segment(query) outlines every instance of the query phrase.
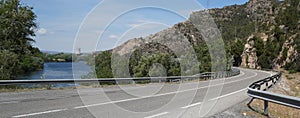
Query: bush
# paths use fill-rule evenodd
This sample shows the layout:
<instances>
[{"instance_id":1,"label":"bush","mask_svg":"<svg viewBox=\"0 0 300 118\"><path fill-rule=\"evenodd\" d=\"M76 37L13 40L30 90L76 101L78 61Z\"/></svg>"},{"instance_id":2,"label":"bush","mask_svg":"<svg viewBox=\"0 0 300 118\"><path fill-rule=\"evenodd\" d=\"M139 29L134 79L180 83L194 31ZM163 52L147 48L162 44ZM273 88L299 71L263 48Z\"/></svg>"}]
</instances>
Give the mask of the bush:
<instances>
[{"instance_id":1,"label":"bush","mask_svg":"<svg viewBox=\"0 0 300 118\"><path fill-rule=\"evenodd\" d=\"M32 41L33 43L35 39L29 38L35 36L36 23L35 22L36 17L32 10L32 8L27 6L22 5L19 0L6 0L0 2L0 79L13 79L18 75L37 70L43 68L43 55L38 48L31 47Z\"/></svg>"},{"instance_id":2,"label":"bush","mask_svg":"<svg viewBox=\"0 0 300 118\"><path fill-rule=\"evenodd\" d=\"M5 80L13 78L16 74L15 71L17 68L18 57L17 54L10 52L7 50L2 50L4 51L0 51L0 80Z\"/></svg>"},{"instance_id":3,"label":"bush","mask_svg":"<svg viewBox=\"0 0 300 118\"><path fill-rule=\"evenodd\" d=\"M22 58L20 62L19 61L19 66L20 66L18 70L19 70L19 73L28 73L36 70L40 70L43 69L43 65L44 63L43 59L42 59L38 57L34 57L27 55L23 57Z\"/></svg>"},{"instance_id":4,"label":"bush","mask_svg":"<svg viewBox=\"0 0 300 118\"><path fill-rule=\"evenodd\" d=\"M101 53L96 56L95 60L95 64L96 76L99 78L113 78L112 70L111 65L111 59L112 53L109 51L105 51Z\"/></svg>"}]
</instances>

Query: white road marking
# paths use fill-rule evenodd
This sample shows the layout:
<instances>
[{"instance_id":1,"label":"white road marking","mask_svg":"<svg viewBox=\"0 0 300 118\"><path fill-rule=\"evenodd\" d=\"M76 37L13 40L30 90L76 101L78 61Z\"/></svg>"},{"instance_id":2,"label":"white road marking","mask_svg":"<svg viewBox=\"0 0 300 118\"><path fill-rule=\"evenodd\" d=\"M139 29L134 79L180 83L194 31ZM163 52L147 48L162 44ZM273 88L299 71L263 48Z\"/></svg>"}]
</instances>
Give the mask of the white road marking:
<instances>
[{"instance_id":1,"label":"white road marking","mask_svg":"<svg viewBox=\"0 0 300 118\"><path fill-rule=\"evenodd\" d=\"M239 81L240 81L251 78L257 76L257 73L255 73L255 75L242 79L237 80L228 82L226 83L219 84L208 86L201 87L192 89L189 89L181 91L177 91L161 94L153 95L149 96L145 96L137 98L128 99L116 101L113 101L104 103L94 104L82 106L74 107L74 109L78 109L83 108L97 106L109 104L123 102L135 100L147 98L151 97L155 97L167 95L181 93L183 92L196 90L205 88L210 87L222 85L232 83ZM14 118L30 116L43 114L56 112L70 110L68 109L56 109L58 110L53 110L42 112L33 113L21 115L15 116L13 116ZM169 112L164 112L162 113L151 116L147 117L144 118L151 118L167 114ZM187 106L186 107L186 108L194 106L201 104L202 103L197 103ZM227 95L228 94L224 95L216 98L221 98L229 95ZM230 95L234 93L236 92L233 92L233 93L229 93ZM234 77L230 77L230 79L234 78ZM244 74L243 72L242 74ZM234 76L236 77L238 76ZM239 91L241 91L240 89ZM214 99L216 99L215 97Z\"/></svg>"},{"instance_id":2,"label":"white road marking","mask_svg":"<svg viewBox=\"0 0 300 118\"><path fill-rule=\"evenodd\" d=\"M53 110L41 112L33 113L21 115L13 116L13 118L25 117L30 116L38 115L43 114L52 113L61 111L65 111L69 109L56 109L58 110Z\"/></svg>"},{"instance_id":3,"label":"white road marking","mask_svg":"<svg viewBox=\"0 0 300 118\"><path fill-rule=\"evenodd\" d=\"M223 95L215 98L210 99L209 101L215 100L228 96L241 92L247 90L247 88L245 88L234 92ZM184 109L199 105L203 102L197 102L199 103L195 103L187 106L182 107L180 107ZM271 75L273 74L268 72L266 72ZM255 77L257 74L258 73L255 73ZM233 82L235 82L234 80Z\"/></svg>"},{"instance_id":4,"label":"white road marking","mask_svg":"<svg viewBox=\"0 0 300 118\"><path fill-rule=\"evenodd\" d=\"M247 88L245 88L240 90L227 94L214 98L210 99L209 101L217 100L218 99L231 95L241 92L247 90Z\"/></svg>"},{"instance_id":5,"label":"white road marking","mask_svg":"<svg viewBox=\"0 0 300 118\"><path fill-rule=\"evenodd\" d=\"M10 104L15 103L19 103L19 101L9 101L7 102L0 102L0 104Z\"/></svg>"},{"instance_id":6,"label":"white road marking","mask_svg":"<svg viewBox=\"0 0 300 118\"><path fill-rule=\"evenodd\" d=\"M226 84L233 83L239 81L240 81L251 78L257 76L257 73L253 74L255 75L242 79L240 79L233 81L232 81L225 83L220 84L212 85L201 87L190 89L179 91L177 91L166 93L154 95L146 96L135 98L127 99L116 101L107 102L103 103L94 104L86 105L82 106L74 107L74 109L78 109L83 108L92 107L104 105L117 103L130 101L142 99L147 98L153 97L157 97L167 95L181 93L189 91L197 90L209 87L217 86Z\"/></svg>"},{"instance_id":7,"label":"white road marking","mask_svg":"<svg viewBox=\"0 0 300 118\"><path fill-rule=\"evenodd\" d=\"M162 113L157 114L150 116L144 118L152 118L164 115L170 113L168 112L164 112Z\"/></svg>"},{"instance_id":8,"label":"white road marking","mask_svg":"<svg viewBox=\"0 0 300 118\"><path fill-rule=\"evenodd\" d=\"M184 109L192 107L198 105L199 105L203 102L197 102L199 103L195 103L184 107L180 107Z\"/></svg>"},{"instance_id":9,"label":"white road marking","mask_svg":"<svg viewBox=\"0 0 300 118\"><path fill-rule=\"evenodd\" d=\"M227 94L214 98L210 99L209 101L215 100L228 96L241 92L247 90L247 88L245 88L240 90ZM196 106L201 104L203 102L197 102L199 103L196 103L186 106L180 108L184 109Z\"/></svg>"},{"instance_id":10,"label":"white road marking","mask_svg":"<svg viewBox=\"0 0 300 118\"><path fill-rule=\"evenodd\" d=\"M146 98L148 97L141 97L139 98L135 98L127 99L116 101L107 102L103 103L94 104L82 106L74 107L74 109L77 109L90 107L99 106L108 104L112 104L117 103L129 101L141 99Z\"/></svg>"}]
</instances>

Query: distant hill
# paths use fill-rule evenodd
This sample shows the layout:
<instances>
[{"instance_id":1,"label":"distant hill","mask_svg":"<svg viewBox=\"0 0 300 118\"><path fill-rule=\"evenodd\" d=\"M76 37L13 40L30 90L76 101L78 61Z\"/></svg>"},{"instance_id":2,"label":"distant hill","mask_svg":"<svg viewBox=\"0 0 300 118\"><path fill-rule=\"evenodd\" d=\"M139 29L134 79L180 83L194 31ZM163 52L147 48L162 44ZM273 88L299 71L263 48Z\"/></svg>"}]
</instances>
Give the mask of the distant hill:
<instances>
[{"instance_id":1,"label":"distant hill","mask_svg":"<svg viewBox=\"0 0 300 118\"><path fill-rule=\"evenodd\" d=\"M174 76L192 72L195 68L199 68L200 72L207 72L211 71L213 62L218 70L230 69L232 60L234 66L239 66L258 69L274 69L283 68L292 72L300 71L300 25L300 0L286 0L282 1L276 0L251 0L242 5L235 5L193 12L187 20L176 24L171 27L151 35L144 37L140 37L129 40L123 44L111 50L101 52L96 54L95 65L97 77L113 77L113 71L122 77L128 77L128 73L120 68L128 69L126 60L117 60L118 67L112 67L111 59L112 55L123 56L127 58L130 56L129 63L129 72L131 76L149 76L150 70L154 68L158 73L165 71L168 76ZM185 67L184 65L191 62L181 60L191 57L191 55L178 57L176 53L190 53L186 52L187 46L180 43L186 38L195 51L197 58L200 63L193 63L192 66ZM220 32L226 48L219 47L220 42L214 42L211 40L204 40L204 37L208 37L221 38L210 35L217 31L210 26L212 22L201 22L208 18L213 19L216 26ZM224 56L211 58L211 54L220 54L224 50L227 52L225 60ZM221 58L224 60L212 60L216 58ZM207 42L214 44L210 46ZM112 70L112 68L117 68L117 70ZM164 71L161 66L165 67ZM196 28L200 26L202 28Z\"/></svg>"},{"instance_id":2,"label":"distant hill","mask_svg":"<svg viewBox=\"0 0 300 118\"><path fill-rule=\"evenodd\" d=\"M55 51L41 50L41 52L48 54L59 54L59 53L72 54L69 52L63 52Z\"/></svg>"},{"instance_id":3,"label":"distant hill","mask_svg":"<svg viewBox=\"0 0 300 118\"><path fill-rule=\"evenodd\" d=\"M57 54L61 52L56 51L52 51L42 50L40 51L47 54Z\"/></svg>"},{"instance_id":4,"label":"distant hill","mask_svg":"<svg viewBox=\"0 0 300 118\"><path fill-rule=\"evenodd\" d=\"M300 60L298 52L300 51L299 45L300 39L299 33L300 13L299 0L287 0L283 1L275 0L251 0L242 5L237 5L227 6L223 8L208 9L209 14L213 17L215 22L222 34L222 37L228 48L227 52L234 56L234 65L252 68L269 68L267 69L276 68L296 69L299 65L299 72L300 70ZM145 50L153 50L152 47L163 52L167 50L158 46L141 45L152 40L161 40L165 42L168 42L170 38L181 40L183 38L175 33L179 32L189 39L190 43L194 45L194 46L205 45L201 34L191 22L191 17L196 17L206 11L198 11L192 13L190 18L186 21L176 24L172 27L152 35L145 37L135 38L126 42L122 45L114 49L114 52L124 55L135 50L129 50L134 46L139 46Z\"/></svg>"}]
</instances>

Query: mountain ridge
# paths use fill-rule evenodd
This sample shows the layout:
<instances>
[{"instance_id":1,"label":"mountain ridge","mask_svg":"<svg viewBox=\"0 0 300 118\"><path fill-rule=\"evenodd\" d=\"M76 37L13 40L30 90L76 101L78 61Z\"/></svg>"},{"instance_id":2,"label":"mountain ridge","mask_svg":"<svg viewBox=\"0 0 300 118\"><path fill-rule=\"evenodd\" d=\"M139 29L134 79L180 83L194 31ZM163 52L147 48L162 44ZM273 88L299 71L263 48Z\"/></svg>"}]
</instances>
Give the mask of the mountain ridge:
<instances>
[{"instance_id":1,"label":"mountain ridge","mask_svg":"<svg viewBox=\"0 0 300 118\"><path fill-rule=\"evenodd\" d=\"M212 51L208 51L209 45L202 32L210 34L213 28L209 27L204 27L200 29L193 23L204 20L200 18L212 18L219 31L225 44L226 58L223 62L215 62L218 63L227 63L226 66L230 65L231 57L233 58L233 65L236 66L259 69L276 69L283 68L292 71L300 71L300 55L297 53L300 52L300 40L299 29L300 17L298 13L300 13L299 0L287 0L283 1L273 0L251 0L246 3L241 5L234 5L206 10L197 11L193 12L187 20L176 24L171 27L146 37L141 37L132 39L117 47L109 51L114 54L131 56L130 60L133 58L131 54L135 55L134 63L129 67L132 67L131 74L134 74L135 66L143 67L139 61L146 58L154 52L169 53L173 56L176 51L181 49L184 54L185 47L180 44L173 44L174 41L179 42L185 39L188 41L195 50L198 59L200 63L199 65L201 72L209 71L212 66L210 63L214 62L211 52L218 53L222 50L216 45ZM152 41L159 42L154 44L144 45ZM172 57L179 61L181 57ZM145 66L149 69L151 65ZM165 51L169 49L174 51ZM202 26L209 25L211 24L205 24ZM143 68L138 69L143 70Z\"/></svg>"}]
</instances>

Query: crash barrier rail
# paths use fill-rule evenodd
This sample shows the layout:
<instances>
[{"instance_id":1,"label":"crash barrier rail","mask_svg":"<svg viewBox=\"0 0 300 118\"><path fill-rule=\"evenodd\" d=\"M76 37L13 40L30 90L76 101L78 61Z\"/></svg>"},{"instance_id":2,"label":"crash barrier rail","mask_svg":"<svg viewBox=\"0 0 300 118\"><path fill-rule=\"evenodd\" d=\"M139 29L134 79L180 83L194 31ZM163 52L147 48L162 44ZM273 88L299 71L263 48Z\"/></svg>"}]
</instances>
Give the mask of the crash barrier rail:
<instances>
[{"instance_id":1,"label":"crash barrier rail","mask_svg":"<svg viewBox=\"0 0 300 118\"><path fill-rule=\"evenodd\" d=\"M255 82L251 84L248 88L248 92L247 92L250 97L252 97L252 98L248 104L248 106L252 109L250 105L253 100L255 99L259 99L264 101L264 110L263 114L268 116L268 102L271 102L298 109L300 109L300 98L283 95L269 92L267 90L274 86L275 84L281 80L281 72L277 71L276 70L276 74L271 76Z\"/></svg>"},{"instance_id":2,"label":"crash barrier rail","mask_svg":"<svg viewBox=\"0 0 300 118\"><path fill-rule=\"evenodd\" d=\"M207 80L210 79L214 79L218 78L235 76L240 74L240 70L234 68L230 71L220 72L209 72L198 74L191 76L179 76L159 77L149 77L129 78L111 78L91 79L49 79L29 80L2 80L0 81L0 85L13 85L32 84L53 84L72 83L91 83L95 82L104 83L106 82L111 83L118 83L116 84L123 83L131 83L147 81L154 82L169 82L182 81L186 81L196 79L203 79Z\"/></svg>"}]
</instances>

